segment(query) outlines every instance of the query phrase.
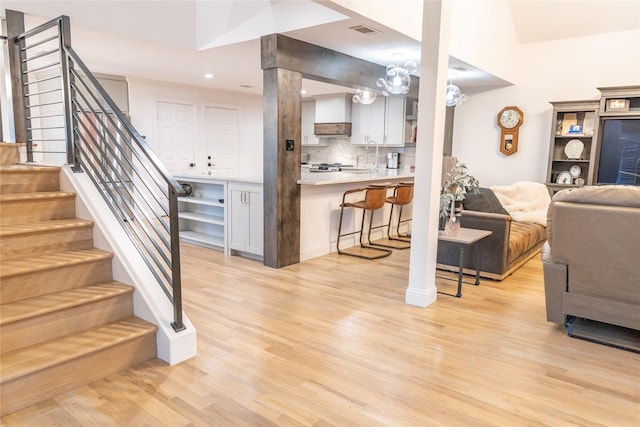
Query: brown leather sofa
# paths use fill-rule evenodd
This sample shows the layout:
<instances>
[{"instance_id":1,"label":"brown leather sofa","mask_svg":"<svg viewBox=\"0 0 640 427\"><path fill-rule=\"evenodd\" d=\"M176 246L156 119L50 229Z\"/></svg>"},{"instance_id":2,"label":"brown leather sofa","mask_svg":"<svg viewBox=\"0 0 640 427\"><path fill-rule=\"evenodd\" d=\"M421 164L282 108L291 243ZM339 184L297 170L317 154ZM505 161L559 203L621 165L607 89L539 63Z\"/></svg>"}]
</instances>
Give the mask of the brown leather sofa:
<instances>
[{"instance_id":1,"label":"brown leather sofa","mask_svg":"<svg viewBox=\"0 0 640 427\"><path fill-rule=\"evenodd\" d=\"M544 226L535 223L514 221L502 206L493 192L487 188L481 188L481 193L477 195L468 194L463 202L464 209L460 221L462 227L485 230L489 230L493 233L481 242L480 259L480 276L501 281L539 252L546 239L546 231ZM438 268L454 271L458 271L458 250L454 247L439 241L437 258ZM476 263L475 251L470 251L465 257L464 273L475 274Z\"/></svg>"},{"instance_id":2,"label":"brown leather sofa","mask_svg":"<svg viewBox=\"0 0 640 427\"><path fill-rule=\"evenodd\" d=\"M624 186L603 186L599 187L585 187L560 191L554 195L548 211L547 240L542 253L547 320L564 325L568 316L572 316L640 330L640 187Z\"/></svg>"}]
</instances>

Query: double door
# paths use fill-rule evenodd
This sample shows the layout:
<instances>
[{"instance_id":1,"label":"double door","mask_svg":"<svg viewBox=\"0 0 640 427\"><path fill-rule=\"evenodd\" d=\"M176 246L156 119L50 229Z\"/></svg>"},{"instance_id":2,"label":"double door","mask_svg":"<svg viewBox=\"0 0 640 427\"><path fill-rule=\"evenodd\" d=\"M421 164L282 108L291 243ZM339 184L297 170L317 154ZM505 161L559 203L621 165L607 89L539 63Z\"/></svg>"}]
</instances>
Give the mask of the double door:
<instances>
[{"instance_id":1,"label":"double door","mask_svg":"<svg viewBox=\"0 0 640 427\"><path fill-rule=\"evenodd\" d=\"M203 124L204 141L200 144L196 143L195 110L193 105L159 101L156 105L157 115L157 142L155 148L162 163L172 172L176 174L192 173L201 174L213 173L218 174L233 174L237 172L238 165L239 137L239 111L233 108L207 106L203 110L204 117Z\"/></svg>"}]
</instances>

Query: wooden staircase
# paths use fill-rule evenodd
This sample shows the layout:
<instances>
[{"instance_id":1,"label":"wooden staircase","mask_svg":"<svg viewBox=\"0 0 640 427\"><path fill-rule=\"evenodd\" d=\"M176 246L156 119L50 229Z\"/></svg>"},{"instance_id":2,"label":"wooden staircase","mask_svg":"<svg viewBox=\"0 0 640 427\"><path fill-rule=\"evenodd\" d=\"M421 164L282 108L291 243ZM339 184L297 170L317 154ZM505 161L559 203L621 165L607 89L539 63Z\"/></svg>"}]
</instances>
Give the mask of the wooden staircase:
<instances>
[{"instance_id":1,"label":"wooden staircase","mask_svg":"<svg viewBox=\"0 0 640 427\"><path fill-rule=\"evenodd\" d=\"M19 165L16 144L0 143L0 412L2 416L82 385L156 357L156 326L133 316L133 287L112 280L112 254L93 247L92 221L75 218L75 194L59 191L59 167Z\"/></svg>"}]
</instances>

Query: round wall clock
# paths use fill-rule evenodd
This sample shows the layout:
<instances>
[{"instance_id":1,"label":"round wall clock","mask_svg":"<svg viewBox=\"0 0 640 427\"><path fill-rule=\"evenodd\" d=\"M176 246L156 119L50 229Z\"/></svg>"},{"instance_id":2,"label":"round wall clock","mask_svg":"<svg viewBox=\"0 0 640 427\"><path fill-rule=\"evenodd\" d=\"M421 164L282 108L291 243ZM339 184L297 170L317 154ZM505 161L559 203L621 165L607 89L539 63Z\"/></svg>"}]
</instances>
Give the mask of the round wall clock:
<instances>
[{"instance_id":1,"label":"round wall clock","mask_svg":"<svg viewBox=\"0 0 640 427\"><path fill-rule=\"evenodd\" d=\"M507 106L498 113L497 120L497 125L501 128L500 145L500 150L503 154L508 155L514 154L518 148L518 143L519 127L522 125L524 116L523 112L517 106Z\"/></svg>"}]
</instances>

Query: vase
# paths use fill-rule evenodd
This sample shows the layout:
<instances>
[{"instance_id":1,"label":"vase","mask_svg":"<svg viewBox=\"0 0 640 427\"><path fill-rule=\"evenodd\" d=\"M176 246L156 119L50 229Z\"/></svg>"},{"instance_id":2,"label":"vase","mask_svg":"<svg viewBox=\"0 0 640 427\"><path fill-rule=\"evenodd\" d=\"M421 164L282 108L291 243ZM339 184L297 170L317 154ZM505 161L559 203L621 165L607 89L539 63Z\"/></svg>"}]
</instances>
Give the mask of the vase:
<instances>
[{"instance_id":1,"label":"vase","mask_svg":"<svg viewBox=\"0 0 640 427\"><path fill-rule=\"evenodd\" d=\"M448 215L447 220L444 226L444 234L448 236L456 236L460 234L460 218L462 213L461 202L452 200Z\"/></svg>"}]
</instances>

